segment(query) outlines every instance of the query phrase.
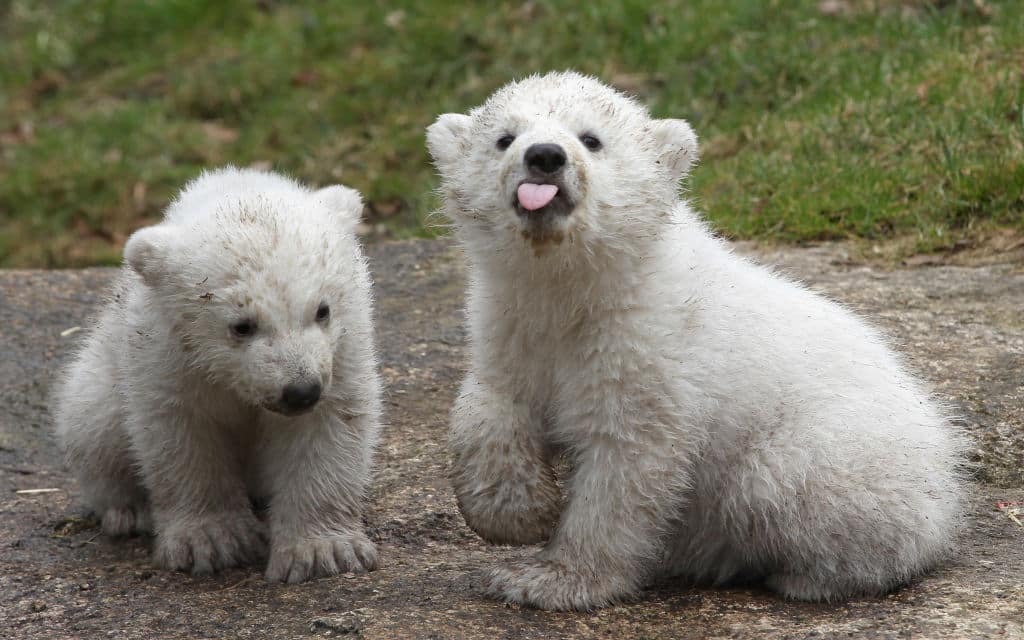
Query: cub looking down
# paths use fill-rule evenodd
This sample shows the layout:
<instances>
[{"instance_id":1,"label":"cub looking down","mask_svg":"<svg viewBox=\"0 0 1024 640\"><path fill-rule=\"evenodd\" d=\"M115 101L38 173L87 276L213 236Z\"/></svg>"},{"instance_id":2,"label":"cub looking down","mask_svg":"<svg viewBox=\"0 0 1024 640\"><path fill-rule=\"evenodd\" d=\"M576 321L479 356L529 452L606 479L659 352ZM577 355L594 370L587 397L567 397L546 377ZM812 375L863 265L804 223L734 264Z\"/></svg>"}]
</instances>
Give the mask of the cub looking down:
<instances>
[{"instance_id":1,"label":"cub looking down","mask_svg":"<svg viewBox=\"0 0 1024 640\"><path fill-rule=\"evenodd\" d=\"M110 535L152 531L156 565L200 574L265 557L269 540L268 580L295 582L345 571L362 572L377 567L376 548L363 532L362 503L380 425L380 390L373 341L370 281L366 263L353 231L363 207L358 192L340 185L313 191L275 173L227 168L204 174L186 186L159 224L135 232L125 247L125 265L116 282L114 293L68 370L56 404L56 433L88 502ZM269 503L267 518L258 518L251 501Z\"/></svg>"},{"instance_id":2,"label":"cub looking down","mask_svg":"<svg viewBox=\"0 0 1024 640\"><path fill-rule=\"evenodd\" d=\"M470 266L467 312L472 359L450 419L451 478L466 522L484 538L497 543L546 544L537 556L494 569L485 588L498 598L548 609L591 609L629 597L655 575L674 575L713 585L757 577L786 598L832 600L887 591L934 565L950 550L960 519L963 483L957 469L965 443L926 390L906 369L879 332L836 303L731 252L678 197L678 184L697 157L696 136L684 120L652 119L640 104L593 79L569 72L535 76L509 84L467 115L443 114L427 131L428 146L441 176L446 207ZM558 454L570 462L563 497L551 462Z\"/></svg>"}]
</instances>

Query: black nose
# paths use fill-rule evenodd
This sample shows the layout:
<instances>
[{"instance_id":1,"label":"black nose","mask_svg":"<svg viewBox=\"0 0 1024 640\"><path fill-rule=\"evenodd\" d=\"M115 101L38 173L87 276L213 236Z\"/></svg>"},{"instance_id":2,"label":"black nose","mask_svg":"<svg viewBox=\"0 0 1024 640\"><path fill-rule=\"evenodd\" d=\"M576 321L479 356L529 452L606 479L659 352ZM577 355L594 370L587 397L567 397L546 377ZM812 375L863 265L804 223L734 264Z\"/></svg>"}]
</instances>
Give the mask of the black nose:
<instances>
[{"instance_id":1,"label":"black nose","mask_svg":"<svg viewBox=\"0 0 1024 640\"><path fill-rule=\"evenodd\" d=\"M297 411L307 409L316 404L320 397L322 388L319 382L303 382L290 384L284 387L282 397L282 403L288 410Z\"/></svg>"},{"instance_id":2,"label":"black nose","mask_svg":"<svg viewBox=\"0 0 1024 640\"><path fill-rule=\"evenodd\" d=\"M544 173L550 174L555 172L562 168L565 164L567 159L565 152L561 146L551 143L532 144L526 151L524 157L525 162L528 168Z\"/></svg>"}]
</instances>

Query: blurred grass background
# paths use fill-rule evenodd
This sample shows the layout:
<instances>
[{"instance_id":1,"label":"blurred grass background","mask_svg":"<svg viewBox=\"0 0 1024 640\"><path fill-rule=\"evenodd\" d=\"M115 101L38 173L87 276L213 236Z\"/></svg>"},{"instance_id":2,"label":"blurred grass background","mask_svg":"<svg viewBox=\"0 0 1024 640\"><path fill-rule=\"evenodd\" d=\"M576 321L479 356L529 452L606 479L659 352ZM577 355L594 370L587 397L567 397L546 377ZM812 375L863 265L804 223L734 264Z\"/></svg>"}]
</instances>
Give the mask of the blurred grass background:
<instances>
[{"instance_id":1,"label":"blurred grass background","mask_svg":"<svg viewBox=\"0 0 1024 640\"><path fill-rule=\"evenodd\" d=\"M402 2L385 3L167 0L0 0L0 266L59 267L118 263L123 240L136 227L156 221L173 192L202 168L227 163L273 167L316 185L342 181L365 193L370 235L402 237L436 232L423 222L437 205L431 190L437 184L423 146L423 130L439 112L465 111L511 78L546 69L577 68L638 95L657 115L689 118L702 140L702 158L686 188L719 231L731 237L794 241L849 238L898 244L903 254L970 247L1024 232L1024 3L1019 0L698 0L658 2L542 0L506 3Z\"/></svg>"}]
</instances>

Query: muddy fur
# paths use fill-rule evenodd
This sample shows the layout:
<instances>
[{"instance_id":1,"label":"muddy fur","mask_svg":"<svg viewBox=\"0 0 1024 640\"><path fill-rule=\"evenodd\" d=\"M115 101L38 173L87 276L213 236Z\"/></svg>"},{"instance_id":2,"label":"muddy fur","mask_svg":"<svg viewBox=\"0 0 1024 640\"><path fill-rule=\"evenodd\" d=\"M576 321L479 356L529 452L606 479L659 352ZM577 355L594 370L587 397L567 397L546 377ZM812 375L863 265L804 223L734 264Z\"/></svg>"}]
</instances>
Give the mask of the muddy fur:
<instances>
[{"instance_id":1,"label":"muddy fur","mask_svg":"<svg viewBox=\"0 0 1024 640\"><path fill-rule=\"evenodd\" d=\"M786 598L829 601L888 591L938 563L951 549L961 517L962 480L957 470L966 443L924 385L910 374L879 331L840 305L732 252L679 197L678 186L697 156L697 139L686 121L652 119L643 106L591 78L572 73L553 73L508 84L468 114L444 114L427 130L428 145L442 179L446 208L470 265L467 315L472 349L470 366L451 416L452 479L465 521L484 538L499 543L545 543L539 555L492 570L484 588L496 598L551 609L591 609L631 597L655 575L677 575L696 582L720 584L757 577ZM561 145L567 164L548 179L575 208L567 215L516 209L516 188L535 177L524 161L524 151L537 142ZM550 467L554 451L564 452L572 463L563 497ZM537 230L563 239L538 251L530 239ZM604 143L596 152L580 142L585 133ZM495 141L510 134L515 140L503 151Z\"/></svg>"},{"instance_id":2,"label":"muddy fur","mask_svg":"<svg viewBox=\"0 0 1024 640\"><path fill-rule=\"evenodd\" d=\"M341 185L314 191L273 173L227 168L205 174L185 187L160 224L137 231L126 244L124 266L109 300L69 368L55 400L56 431L70 468L77 474L87 503L101 516L104 531L114 536L151 530L156 565L200 574L269 556L266 578L294 582L345 571L360 572L376 568L376 549L363 533L362 504L380 424L380 388L373 342L370 282L364 258L353 231L363 207L358 193ZM289 406L282 392L289 385L321 385L321 394L310 408ZM253 499L270 505L266 518L258 518L250 504Z\"/></svg>"}]
</instances>

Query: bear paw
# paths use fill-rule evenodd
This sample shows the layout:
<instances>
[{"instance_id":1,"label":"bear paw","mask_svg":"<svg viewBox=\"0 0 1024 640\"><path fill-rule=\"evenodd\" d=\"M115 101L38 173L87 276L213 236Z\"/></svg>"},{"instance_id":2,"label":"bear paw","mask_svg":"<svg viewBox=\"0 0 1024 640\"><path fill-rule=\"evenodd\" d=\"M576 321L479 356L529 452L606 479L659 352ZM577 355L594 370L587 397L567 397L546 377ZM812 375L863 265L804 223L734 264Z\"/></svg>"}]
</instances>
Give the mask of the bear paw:
<instances>
[{"instance_id":1,"label":"bear paw","mask_svg":"<svg viewBox=\"0 0 1024 640\"><path fill-rule=\"evenodd\" d=\"M160 567L177 570L191 570L193 575L206 575L218 570L257 560L266 554L266 527L250 512L223 515L211 516L174 524L157 532L154 553L155 564Z\"/></svg>"},{"instance_id":2,"label":"bear paw","mask_svg":"<svg viewBox=\"0 0 1024 640\"><path fill-rule=\"evenodd\" d=\"M513 562L491 570L487 576L484 587L486 594L499 600L548 610L569 611L588 611L628 599L636 591L636 586L632 581L601 575L597 572L579 570L557 561L536 559L530 559Z\"/></svg>"},{"instance_id":3,"label":"bear paw","mask_svg":"<svg viewBox=\"0 0 1024 640\"><path fill-rule=\"evenodd\" d=\"M129 505L107 508L102 515L102 530L107 535L115 537L146 533L151 531L151 522L147 505Z\"/></svg>"},{"instance_id":4,"label":"bear paw","mask_svg":"<svg viewBox=\"0 0 1024 640\"><path fill-rule=\"evenodd\" d=\"M864 585L858 588L849 580L845 581L832 579L825 575L814 577L807 575L774 574L765 578L765 586L788 599L815 602L830 602L840 600L864 593L883 593L894 585L881 584L877 583L871 586Z\"/></svg>"},{"instance_id":5,"label":"bear paw","mask_svg":"<svg viewBox=\"0 0 1024 640\"><path fill-rule=\"evenodd\" d=\"M375 570L378 564L376 546L361 532L348 532L321 538L305 540L275 547L272 551L269 563L265 573L266 581L296 583L319 577L324 577L347 572L359 574Z\"/></svg>"}]
</instances>

